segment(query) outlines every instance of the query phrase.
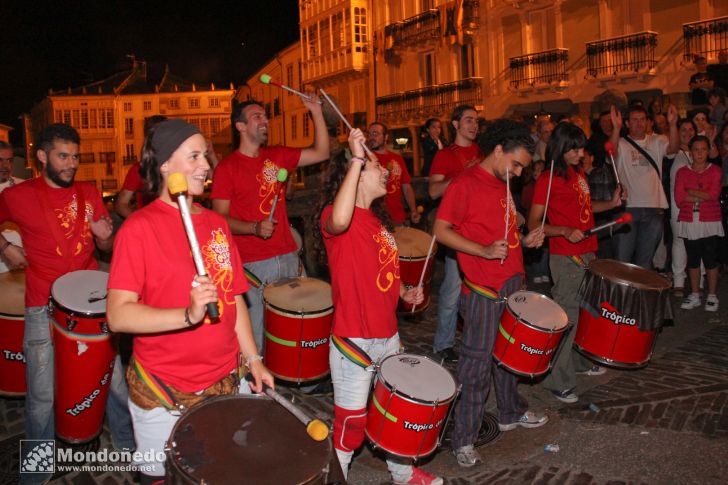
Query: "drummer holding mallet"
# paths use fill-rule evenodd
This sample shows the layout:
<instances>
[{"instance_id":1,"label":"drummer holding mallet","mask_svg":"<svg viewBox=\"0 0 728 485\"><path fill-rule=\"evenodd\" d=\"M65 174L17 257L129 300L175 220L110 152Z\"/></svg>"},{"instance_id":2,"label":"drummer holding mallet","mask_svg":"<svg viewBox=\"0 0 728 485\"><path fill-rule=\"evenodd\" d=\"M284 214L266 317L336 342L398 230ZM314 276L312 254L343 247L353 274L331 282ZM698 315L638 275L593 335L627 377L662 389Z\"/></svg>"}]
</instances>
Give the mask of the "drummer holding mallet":
<instances>
[{"instance_id":1,"label":"drummer holding mallet","mask_svg":"<svg viewBox=\"0 0 728 485\"><path fill-rule=\"evenodd\" d=\"M575 297L583 276L584 267L594 258L598 245L597 235L586 235L585 231L594 228L594 212L606 211L620 206L626 195L618 186L609 201L592 201L586 176L580 164L583 157L586 137L582 129L571 123L561 123L554 129L546 148L546 159L551 162L552 171L546 169L537 181L528 220L529 229L534 230L543 227L544 234L549 237L550 267L553 282L552 297L566 311L569 322L575 327L568 332L554 361L550 374L544 379L543 384L559 401L569 403L578 402L578 397L573 391L576 386L576 373L591 375L601 375L607 371L572 350L578 319L579 305ZM548 219L548 224L544 223L544 213Z\"/></svg>"},{"instance_id":2,"label":"drummer holding mallet","mask_svg":"<svg viewBox=\"0 0 728 485\"><path fill-rule=\"evenodd\" d=\"M420 304L424 300L421 286L406 289L400 280L398 252L394 237L391 233L392 225L383 198L386 194L388 172L377 160L364 158L364 135L358 128L350 132L349 143L353 157L347 161L343 152L332 158L325 174L322 196L314 215L319 229L315 231L317 250L326 252L331 276L334 317L330 350L331 377L334 389L334 448L346 476L354 453L363 444L367 419L367 404L373 373L373 364L399 352L400 344L397 326L396 309L399 297L409 304ZM389 458L387 464L395 484L442 484L443 480L399 459Z\"/></svg>"}]
</instances>

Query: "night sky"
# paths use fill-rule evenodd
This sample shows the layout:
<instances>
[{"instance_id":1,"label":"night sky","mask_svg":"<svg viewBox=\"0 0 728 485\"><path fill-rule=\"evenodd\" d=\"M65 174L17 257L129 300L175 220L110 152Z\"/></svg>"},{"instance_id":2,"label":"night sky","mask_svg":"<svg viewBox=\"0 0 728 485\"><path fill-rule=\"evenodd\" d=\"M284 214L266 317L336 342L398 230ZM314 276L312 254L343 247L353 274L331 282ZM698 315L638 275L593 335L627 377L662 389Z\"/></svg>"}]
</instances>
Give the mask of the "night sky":
<instances>
[{"instance_id":1,"label":"night sky","mask_svg":"<svg viewBox=\"0 0 728 485\"><path fill-rule=\"evenodd\" d=\"M19 116L47 94L49 88L58 89L81 85L100 80L117 71L129 69L130 63L127 55L134 54L138 60L147 60L150 78L158 80L166 63L174 74L197 84L213 82L222 87L243 82L275 54L299 38L297 0L242 0L193 2L149 0L145 2L104 0L90 1L0 0L0 20L3 26L0 41L0 122L17 128L10 136L14 143L21 143Z\"/></svg>"}]
</instances>

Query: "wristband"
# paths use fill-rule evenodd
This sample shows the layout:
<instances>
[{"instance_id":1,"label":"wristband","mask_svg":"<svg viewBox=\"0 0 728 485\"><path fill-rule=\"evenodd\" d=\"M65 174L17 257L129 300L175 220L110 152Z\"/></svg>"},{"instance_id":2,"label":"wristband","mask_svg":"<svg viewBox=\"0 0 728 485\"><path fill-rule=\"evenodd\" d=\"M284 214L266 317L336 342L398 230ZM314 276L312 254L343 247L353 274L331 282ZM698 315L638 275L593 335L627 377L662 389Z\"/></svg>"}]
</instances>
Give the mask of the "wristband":
<instances>
[{"instance_id":1,"label":"wristband","mask_svg":"<svg viewBox=\"0 0 728 485\"><path fill-rule=\"evenodd\" d=\"M251 363L263 360L263 356L262 356L258 354L251 356L246 358L246 359L245 363L248 368L250 368Z\"/></svg>"},{"instance_id":2,"label":"wristband","mask_svg":"<svg viewBox=\"0 0 728 485\"><path fill-rule=\"evenodd\" d=\"M188 307L186 308L185 309L185 315L184 313L185 319L185 324L190 327L196 325L196 323L192 323L190 319L189 312L189 307Z\"/></svg>"},{"instance_id":3,"label":"wristband","mask_svg":"<svg viewBox=\"0 0 728 485\"><path fill-rule=\"evenodd\" d=\"M366 163L366 160L360 157L353 156L351 159L352 162L359 162L363 167Z\"/></svg>"},{"instance_id":4,"label":"wristband","mask_svg":"<svg viewBox=\"0 0 728 485\"><path fill-rule=\"evenodd\" d=\"M5 243L0 250L0 254L4 254L5 250L10 246L13 244L11 242L6 240Z\"/></svg>"}]
</instances>

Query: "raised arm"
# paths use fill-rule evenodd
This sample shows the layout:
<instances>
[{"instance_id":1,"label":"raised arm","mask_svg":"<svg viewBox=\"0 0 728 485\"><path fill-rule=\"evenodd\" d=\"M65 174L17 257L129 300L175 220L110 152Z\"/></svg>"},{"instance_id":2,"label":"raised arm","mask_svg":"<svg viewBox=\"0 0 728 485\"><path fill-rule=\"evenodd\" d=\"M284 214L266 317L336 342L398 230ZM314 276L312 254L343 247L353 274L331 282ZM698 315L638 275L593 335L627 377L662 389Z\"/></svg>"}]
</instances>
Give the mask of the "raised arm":
<instances>
[{"instance_id":1,"label":"raised arm","mask_svg":"<svg viewBox=\"0 0 728 485\"><path fill-rule=\"evenodd\" d=\"M352 219L355 206L359 177L365 164L363 144L365 137L359 128L352 130L349 134L349 143L351 151L353 155L352 160L342 183L336 195L334 200L332 213L324 225L325 230L329 233L335 235L343 233L348 229Z\"/></svg>"}]
</instances>

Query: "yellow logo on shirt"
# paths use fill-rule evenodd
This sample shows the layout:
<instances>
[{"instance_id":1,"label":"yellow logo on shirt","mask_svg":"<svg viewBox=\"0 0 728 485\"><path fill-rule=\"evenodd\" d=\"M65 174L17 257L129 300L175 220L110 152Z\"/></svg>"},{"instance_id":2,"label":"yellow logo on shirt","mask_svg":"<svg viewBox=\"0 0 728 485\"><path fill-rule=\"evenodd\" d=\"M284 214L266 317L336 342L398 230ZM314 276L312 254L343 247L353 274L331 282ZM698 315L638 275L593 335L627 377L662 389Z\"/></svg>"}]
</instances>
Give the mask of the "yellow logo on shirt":
<instances>
[{"instance_id":1,"label":"yellow logo on shirt","mask_svg":"<svg viewBox=\"0 0 728 485\"><path fill-rule=\"evenodd\" d=\"M394 238L390 232L382 225L379 232L373 235L374 241L379 244L378 257L378 261L380 265L376 281L377 288L382 292L387 292L392 286L395 281L399 281L400 276L399 271L398 249Z\"/></svg>"}]
</instances>

